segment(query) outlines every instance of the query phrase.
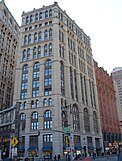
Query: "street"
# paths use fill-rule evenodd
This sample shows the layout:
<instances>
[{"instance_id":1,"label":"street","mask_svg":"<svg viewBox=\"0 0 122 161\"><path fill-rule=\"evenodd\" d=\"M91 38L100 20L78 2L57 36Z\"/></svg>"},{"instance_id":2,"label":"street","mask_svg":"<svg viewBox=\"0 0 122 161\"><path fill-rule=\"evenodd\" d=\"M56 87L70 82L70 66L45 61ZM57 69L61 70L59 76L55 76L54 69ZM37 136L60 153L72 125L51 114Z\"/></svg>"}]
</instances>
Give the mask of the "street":
<instances>
[{"instance_id":1,"label":"street","mask_svg":"<svg viewBox=\"0 0 122 161\"><path fill-rule=\"evenodd\" d=\"M82 161L117 161L118 160L117 156L106 156L104 157L96 157L95 159L89 158L88 159L86 158Z\"/></svg>"}]
</instances>

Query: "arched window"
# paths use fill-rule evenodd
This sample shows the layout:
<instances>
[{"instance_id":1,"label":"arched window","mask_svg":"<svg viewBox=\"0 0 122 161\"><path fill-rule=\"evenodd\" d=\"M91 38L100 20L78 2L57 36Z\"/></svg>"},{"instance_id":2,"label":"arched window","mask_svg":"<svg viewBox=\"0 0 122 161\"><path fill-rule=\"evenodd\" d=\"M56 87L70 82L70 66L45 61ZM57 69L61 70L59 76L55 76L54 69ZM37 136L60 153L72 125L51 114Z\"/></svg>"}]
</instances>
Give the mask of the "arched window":
<instances>
[{"instance_id":1,"label":"arched window","mask_svg":"<svg viewBox=\"0 0 122 161\"><path fill-rule=\"evenodd\" d=\"M46 97L43 101L43 104L45 108L48 104Z\"/></svg>"},{"instance_id":2,"label":"arched window","mask_svg":"<svg viewBox=\"0 0 122 161\"><path fill-rule=\"evenodd\" d=\"M47 51L47 47L48 47L46 43L44 46L44 56L47 56L48 55Z\"/></svg>"},{"instance_id":3,"label":"arched window","mask_svg":"<svg viewBox=\"0 0 122 161\"><path fill-rule=\"evenodd\" d=\"M41 30L38 34L38 42L41 42L42 38Z\"/></svg>"},{"instance_id":4,"label":"arched window","mask_svg":"<svg viewBox=\"0 0 122 161\"><path fill-rule=\"evenodd\" d=\"M38 13L36 13L35 17L35 21L38 21Z\"/></svg>"},{"instance_id":5,"label":"arched window","mask_svg":"<svg viewBox=\"0 0 122 161\"><path fill-rule=\"evenodd\" d=\"M19 102L19 108L20 110L23 109L22 102Z\"/></svg>"},{"instance_id":6,"label":"arched window","mask_svg":"<svg viewBox=\"0 0 122 161\"><path fill-rule=\"evenodd\" d=\"M47 60L45 64L45 73L49 73L51 73L50 75L48 75L46 74L45 77L44 83L45 85L44 89L45 91L45 95L50 95L52 93L52 63L51 60Z\"/></svg>"},{"instance_id":7,"label":"arched window","mask_svg":"<svg viewBox=\"0 0 122 161\"><path fill-rule=\"evenodd\" d=\"M40 67L39 61L38 63L37 61L34 65L34 69L39 69Z\"/></svg>"},{"instance_id":8,"label":"arched window","mask_svg":"<svg viewBox=\"0 0 122 161\"><path fill-rule=\"evenodd\" d=\"M20 116L20 130L25 130L26 124L26 114L25 113L21 113Z\"/></svg>"},{"instance_id":9,"label":"arched window","mask_svg":"<svg viewBox=\"0 0 122 161\"><path fill-rule=\"evenodd\" d=\"M33 50L33 59L36 59L36 47L34 47Z\"/></svg>"},{"instance_id":10,"label":"arched window","mask_svg":"<svg viewBox=\"0 0 122 161\"><path fill-rule=\"evenodd\" d=\"M52 106L52 98L49 98L49 106Z\"/></svg>"},{"instance_id":11,"label":"arched window","mask_svg":"<svg viewBox=\"0 0 122 161\"><path fill-rule=\"evenodd\" d=\"M38 129L38 113L37 112L33 112L31 116L31 130L35 130Z\"/></svg>"},{"instance_id":12,"label":"arched window","mask_svg":"<svg viewBox=\"0 0 122 161\"><path fill-rule=\"evenodd\" d=\"M48 32L49 31L45 30L44 35L44 40L47 40L48 38Z\"/></svg>"},{"instance_id":13,"label":"arched window","mask_svg":"<svg viewBox=\"0 0 122 161\"><path fill-rule=\"evenodd\" d=\"M33 16L31 14L30 16L30 22L34 21L33 20Z\"/></svg>"},{"instance_id":14,"label":"arched window","mask_svg":"<svg viewBox=\"0 0 122 161\"><path fill-rule=\"evenodd\" d=\"M36 62L33 67L33 85L32 92L32 96L35 97L39 96L39 81L40 67L40 63L38 62Z\"/></svg>"},{"instance_id":15,"label":"arched window","mask_svg":"<svg viewBox=\"0 0 122 161\"><path fill-rule=\"evenodd\" d=\"M27 104L25 100L23 104L23 109L26 109L26 106Z\"/></svg>"},{"instance_id":16,"label":"arched window","mask_svg":"<svg viewBox=\"0 0 122 161\"><path fill-rule=\"evenodd\" d=\"M52 112L50 110L46 110L48 111L45 111L44 116L44 129L48 129L52 128Z\"/></svg>"},{"instance_id":17,"label":"arched window","mask_svg":"<svg viewBox=\"0 0 122 161\"><path fill-rule=\"evenodd\" d=\"M93 113L93 124L95 133L98 133L99 132L98 127L98 123L97 114L94 110Z\"/></svg>"},{"instance_id":18,"label":"arched window","mask_svg":"<svg viewBox=\"0 0 122 161\"><path fill-rule=\"evenodd\" d=\"M27 40L28 38L26 34L24 37L24 45L28 44L27 43Z\"/></svg>"},{"instance_id":19,"label":"arched window","mask_svg":"<svg viewBox=\"0 0 122 161\"><path fill-rule=\"evenodd\" d=\"M39 17L40 21L42 18L42 12L40 12Z\"/></svg>"},{"instance_id":20,"label":"arched window","mask_svg":"<svg viewBox=\"0 0 122 161\"><path fill-rule=\"evenodd\" d=\"M31 103L31 108L34 108L34 100L32 100Z\"/></svg>"},{"instance_id":21,"label":"arched window","mask_svg":"<svg viewBox=\"0 0 122 161\"><path fill-rule=\"evenodd\" d=\"M34 36L34 43L37 43L37 33L35 33Z\"/></svg>"},{"instance_id":22,"label":"arched window","mask_svg":"<svg viewBox=\"0 0 122 161\"><path fill-rule=\"evenodd\" d=\"M23 52L23 56L22 61L26 61L26 49L24 49Z\"/></svg>"},{"instance_id":23,"label":"arched window","mask_svg":"<svg viewBox=\"0 0 122 161\"><path fill-rule=\"evenodd\" d=\"M52 29L50 29L49 32L49 38L51 41L52 37Z\"/></svg>"},{"instance_id":24,"label":"arched window","mask_svg":"<svg viewBox=\"0 0 122 161\"><path fill-rule=\"evenodd\" d=\"M29 34L28 37L28 44L31 44L31 34Z\"/></svg>"},{"instance_id":25,"label":"arched window","mask_svg":"<svg viewBox=\"0 0 122 161\"><path fill-rule=\"evenodd\" d=\"M30 23L29 22L29 17L27 15L26 20L26 24Z\"/></svg>"},{"instance_id":26,"label":"arched window","mask_svg":"<svg viewBox=\"0 0 122 161\"><path fill-rule=\"evenodd\" d=\"M23 66L23 72L28 72L28 65L27 64Z\"/></svg>"},{"instance_id":27,"label":"arched window","mask_svg":"<svg viewBox=\"0 0 122 161\"><path fill-rule=\"evenodd\" d=\"M49 17L52 17L52 9L50 9L49 12Z\"/></svg>"},{"instance_id":28,"label":"arched window","mask_svg":"<svg viewBox=\"0 0 122 161\"><path fill-rule=\"evenodd\" d=\"M40 107L39 106L39 100L36 100L36 108Z\"/></svg>"},{"instance_id":29,"label":"arched window","mask_svg":"<svg viewBox=\"0 0 122 161\"><path fill-rule=\"evenodd\" d=\"M22 78L21 91L21 99L26 99L27 95L27 90L28 76L28 66L29 65L25 64L22 69Z\"/></svg>"},{"instance_id":30,"label":"arched window","mask_svg":"<svg viewBox=\"0 0 122 161\"><path fill-rule=\"evenodd\" d=\"M45 14L45 18L48 18L48 11L46 9Z\"/></svg>"},{"instance_id":31,"label":"arched window","mask_svg":"<svg viewBox=\"0 0 122 161\"><path fill-rule=\"evenodd\" d=\"M50 43L49 46L49 55L52 55L52 43Z\"/></svg>"},{"instance_id":32,"label":"arched window","mask_svg":"<svg viewBox=\"0 0 122 161\"><path fill-rule=\"evenodd\" d=\"M30 48L28 48L27 53L27 60L30 60Z\"/></svg>"},{"instance_id":33,"label":"arched window","mask_svg":"<svg viewBox=\"0 0 122 161\"><path fill-rule=\"evenodd\" d=\"M38 50L38 58L41 58L41 47L39 45Z\"/></svg>"},{"instance_id":34,"label":"arched window","mask_svg":"<svg viewBox=\"0 0 122 161\"><path fill-rule=\"evenodd\" d=\"M47 60L45 64L45 67L49 67L52 68L52 61L51 60Z\"/></svg>"},{"instance_id":35,"label":"arched window","mask_svg":"<svg viewBox=\"0 0 122 161\"><path fill-rule=\"evenodd\" d=\"M86 108L84 108L84 128L86 132L90 132L90 127L89 116L88 109Z\"/></svg>"},{"instance_id":36,"label":"arched window","mask_svg":"<svg viewBox=\"0 0 122 161\"><path fill-rule=\"evenodd\" d=\"M61 88L61 94L64 95L65 95L65 91L64 78L64 66L62 62L60 64L60 74Z\"/></svg>"},{"instance_id":37,"label":"arched window","mask_svg":"<svg viewBox=\"0 0 122 161\"><path fill-rule=\"evenodd\" d=\"M73 127L74 131L79 131L80 129L80 123L79 114L79 110L77 106L75 105L74 104L72 109L71 113L72 111L73 121Z\"/></svg>"}]
</instances>

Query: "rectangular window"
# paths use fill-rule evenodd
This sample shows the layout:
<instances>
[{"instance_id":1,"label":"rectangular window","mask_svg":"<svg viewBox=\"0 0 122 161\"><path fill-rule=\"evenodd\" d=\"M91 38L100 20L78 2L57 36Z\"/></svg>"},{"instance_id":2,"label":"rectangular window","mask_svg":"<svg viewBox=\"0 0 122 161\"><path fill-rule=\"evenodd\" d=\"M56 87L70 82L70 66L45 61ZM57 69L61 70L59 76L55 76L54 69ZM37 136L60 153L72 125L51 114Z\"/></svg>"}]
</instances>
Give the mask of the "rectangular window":
<instances>
[{"instance_id":1,"label":"rectangular window","mask_svg":"<svg viewBox=\"0 0 122 161\"><path fill-rule=\"evenodd\" d=\"M26 99L27 97L27 91L22 91L21 94L21 99Z\"/></svg>"},{"instance_id":2,"label":"rectangular window","mask_svg":"<svg viewBox=\"0 0 122 161\"><path fill-rule=\"evenodd\" d=\"M39 71L34 71L33 76L33 78L39 78Z\"/></svg>"},{"instance_id":3,"label":"rectangular window","mask_svg":"<svg viewBox=\"0 0 122 161\"><path fill-rule=\"evenodd\" d=\"M43 142L52 142L52 134L46 134L48 135L43 135Z\"/></svg>"},{"instance_id":4,"label":"rectangular window","mask_svg":"<svg viewBox=\"0 0 122 161\"><path fill-rule=\"evenodd\" d=\"M32 96L34 97L39 96L39 89L37 90L33 90Z\"/></svg>"},{"instance_id":5,"label":"rectangular window","mask_svg":"<svg viewBox=\"0 0 122 161\"><path fill-rule=\"evenodd\" d=\"M39 81L33 81L33 88L38 87L39 87Z\"/></svg>"}]
</instances>

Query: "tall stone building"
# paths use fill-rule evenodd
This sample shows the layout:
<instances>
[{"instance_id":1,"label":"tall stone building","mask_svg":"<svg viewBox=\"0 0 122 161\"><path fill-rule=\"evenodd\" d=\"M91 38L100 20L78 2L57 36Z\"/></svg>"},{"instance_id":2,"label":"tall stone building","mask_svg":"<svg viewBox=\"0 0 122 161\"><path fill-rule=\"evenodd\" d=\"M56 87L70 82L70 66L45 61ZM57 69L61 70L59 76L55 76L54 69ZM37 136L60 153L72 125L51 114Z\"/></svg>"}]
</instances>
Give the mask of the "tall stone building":
<instances>
[{"instance_id":1,"label":"tall stone building","mask_svg":"<svg viewBox=\"0 0 122 161\"><path fill-rule=\"evenodd\" d=\"M12 106L13 100L13 94L15 70L15 63L16 55L18 44L18 29L19 27L17 23L11 13L8 9L4 2L4 0L2 0L0 3L0 110L2 110Z\"/></svg>"},{"instance_id":2,"label":"tall stone building","mask_svg":"<svg viewBox=\"0 0 122 161\"><path fill-rule=\"evenodd\" d=\"M57 2L54 2L54 4L49 6L44 6L38 9L34 9L31 11L22 13L22 24L20 30L20 43L17 61L16 75L14 95L14 104L19 101L20 109L20 121L21 125L20 129L21 133L19 149L21 156L39 156L43 154L46 156L69 154L73 155L87 152L91 153L95 149L99 154L102 150L102 136L100 122L99 109L96 88L92 51L90 44L90 39L78 25L67 15L66 11L64 11L59 7Z\"/></svg>"},{"instance_id":3,"label":"tall stone building","mask_svg":"<svg viewBox=\"0 0 122 161\"><path fill-rule=\"evenodd\" d=\"M14 133L13 127L14 121L13 119L15 115L15 112L12 110L15 108L11 107L13 105L13 101L14 85L15 73L16 57L18 46L18 35L19 27L17 23L9 10L6 5L4 1L5 0L2 0L0 3L0 161L1 159L1 149L3 153L6 148L6 152L4 153L4 157L9 157L10 140L10 136Z\"/></svg>"},{"instance_id":4,"label":"tall stone building","mask_svg":"<svg viewBox=\"0 0 122 161\"><path fill-rule=\"evenodd\" d=\"M117 67L115 68L114 68L111 74L114 82L114 85L116 93L117 102L118 112L120 125L121 131L121 136L122 134L122 67ZM122 137L121 138L122 140Z\"/></svg>"},{"instance_id":5,"label":"tall stone building","mask_svg":"<svg viewBox=\"0 0 122 161\"><path fill-rule=\"evenodd\" d=\"M116 94L113 81L111 76L109 76L109 75L102 67L98 67L98 63L96 62L94 62L95 67L96 81L97 86L98 96L100 111L100 115L102 131L104 144L105 150L110 148L111 149L115 150L116 146L117 146L116 143L118 143L120 140L120 130L118 114L117 109L116 98Z\"/></svg>"}]
</instances>

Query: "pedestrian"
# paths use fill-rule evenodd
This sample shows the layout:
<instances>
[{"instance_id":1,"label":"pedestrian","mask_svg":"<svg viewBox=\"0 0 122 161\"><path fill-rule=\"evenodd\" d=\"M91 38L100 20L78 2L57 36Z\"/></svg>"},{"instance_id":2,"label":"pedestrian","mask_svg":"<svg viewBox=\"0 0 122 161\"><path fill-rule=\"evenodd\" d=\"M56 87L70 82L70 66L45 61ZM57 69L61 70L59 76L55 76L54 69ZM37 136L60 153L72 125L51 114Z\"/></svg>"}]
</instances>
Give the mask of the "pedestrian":
<instances>
[{"instance_id":1,"label":"pedestrian","mask_svg":"<svg viewBox=\"0 0 122 161\"><path fill-rule=\"evenodd\" d=\"M56 160L56 154L54 157L54 160Z\"/></svg>"},{"instance_id":2,"label":"pedestrian","mask_svg":"<svg viewBox=\"0 0 122 161\"><path fill-rule=\"evenodd\" d=\"M25 161L29 161L29 158L27 157L26 156Z\"/></svg>"},{"instance_id":3,"label":"pedestrian","mask_svg":"<svg viewBox=\"0 0 122 161\"><path fill-rule=\"evenodd\" d=\"M122 150L119 155L119 157L118 161L122 161Z\"/></svg>"},{"instance_id":4,"label":"pedestrian","mask_svg":"<svg viewBox=\"0 0 122 161\"><path fill-rule=\"evenodd\" d=\"M60 160L60 153L58 156L58 161Z\"/></svg>"},{"instance_id":5,"label":"pedestrian","mask_svg":"<svg viewBox=\"0 0 122 161\"><path fill-rule=\"evenodd\" d=\"M94 151L93 153L93 159L97 158L96 157L96 153Z\"/></svg>"}]
</instances>

